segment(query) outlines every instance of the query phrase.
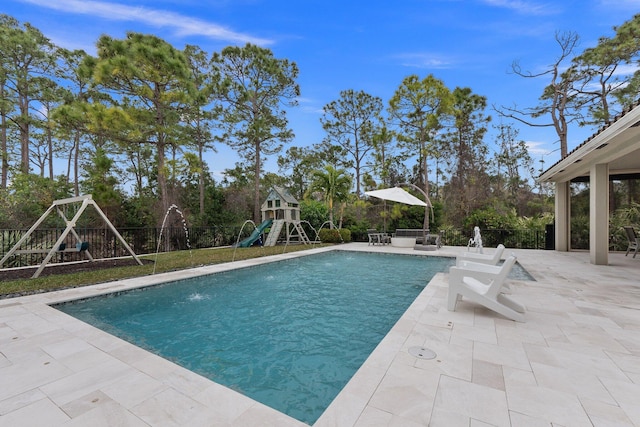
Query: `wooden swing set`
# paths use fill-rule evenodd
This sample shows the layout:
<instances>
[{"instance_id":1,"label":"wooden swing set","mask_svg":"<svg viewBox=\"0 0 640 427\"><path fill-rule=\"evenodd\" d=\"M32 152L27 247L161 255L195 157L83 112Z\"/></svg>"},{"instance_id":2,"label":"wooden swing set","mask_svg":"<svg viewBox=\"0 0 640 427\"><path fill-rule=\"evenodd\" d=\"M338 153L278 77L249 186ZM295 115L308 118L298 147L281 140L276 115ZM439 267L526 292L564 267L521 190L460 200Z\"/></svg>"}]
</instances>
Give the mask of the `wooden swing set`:
<instances>
[{"instance_id":1,"label":"wooden swing set","mask_svg":"<svg viewBox=\"0 0 640 427\"><path fill-rule=\"evenodd\" d=\"M143 265L141 261L96 203L90 194L77 197L55 200L47 210L6 254L0 261L0 269L12 255L27 254L46 253L47 255L31 278L37 278L55 254L60 254L68 252L77 252L81 253L90 261L94 261L89 251L89 247L88 242L83 242L75 230L76 223L89 205L93 206L97 212L124 247L129 252L139 265ZM66 224L66 228L58 238L51 248L39 249L18 249L55 209L56 211ZM82 203L71 220L67 219L65 212L67 206L77 204ZM65 240L70 233L75 238L76 242L75 246L67 248Z\"/></svg>"}]
</instances>

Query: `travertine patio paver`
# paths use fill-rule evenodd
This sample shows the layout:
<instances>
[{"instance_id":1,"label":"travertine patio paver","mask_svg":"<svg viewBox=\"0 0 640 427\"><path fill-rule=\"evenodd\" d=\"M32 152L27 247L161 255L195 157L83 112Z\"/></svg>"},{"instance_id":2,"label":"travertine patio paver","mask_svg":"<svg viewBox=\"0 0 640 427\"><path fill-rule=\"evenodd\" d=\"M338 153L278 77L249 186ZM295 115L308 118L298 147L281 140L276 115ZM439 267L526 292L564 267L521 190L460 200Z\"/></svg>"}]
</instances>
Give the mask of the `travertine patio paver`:
<instances>
[{"instance_id":1,"label":"travertine patio paver","mask_svg":"<svg viewBox=\"0 0 640 427\"><path fill-rule=\"evenodd\" d=\"M508 250L537 281L512 281L512 297L527 306L526 323L516 323L472 303L461 301L454 313L446 310L447 274L437 274L316 423L315 427L428 426L640 426L640 260L611 253L609 267L589 264L589 253L521 250ZM0 301L0 426L182 426L300 426L304 424L185 369L51 308L48 304L229 269L230 265L208 267ZM466 248L445 247L435 252L352 243L337 249L398 252L423 256L453 256ZM433 360L418 359L408 353L411 346L425 346L438 354ZM234 266L257 265L267 259L236 262ZM296 256L287 254L269 259L280 259Z\"/></svg>"}]
</instances>

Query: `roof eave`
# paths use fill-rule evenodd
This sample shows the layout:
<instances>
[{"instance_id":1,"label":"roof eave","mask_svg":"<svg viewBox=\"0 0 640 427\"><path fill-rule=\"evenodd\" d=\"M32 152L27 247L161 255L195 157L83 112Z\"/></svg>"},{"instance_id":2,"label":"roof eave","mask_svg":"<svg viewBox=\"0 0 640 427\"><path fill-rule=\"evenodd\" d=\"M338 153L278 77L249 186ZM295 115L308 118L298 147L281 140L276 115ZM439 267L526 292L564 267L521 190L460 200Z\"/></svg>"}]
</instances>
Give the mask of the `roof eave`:
<instances>
[{"instance_id":1,"label":"roof eave","mask_svg":"<svg viewBox=\"0 0 640 427\"><path fill-rule=\"evenodd\" d=\"M616 143L616 138L625 131L633 127L637 127L640 122L640 104L636 104L633 108L624 112L608 125L603 127L597 132L571 152L563 159L553 165L538 177L538 182L565 182L577 177L589 174L590 166L595 163L598 159L602 161L602 158L622 155L621 150L623 147Z\"/></svg>"}]
</instances>

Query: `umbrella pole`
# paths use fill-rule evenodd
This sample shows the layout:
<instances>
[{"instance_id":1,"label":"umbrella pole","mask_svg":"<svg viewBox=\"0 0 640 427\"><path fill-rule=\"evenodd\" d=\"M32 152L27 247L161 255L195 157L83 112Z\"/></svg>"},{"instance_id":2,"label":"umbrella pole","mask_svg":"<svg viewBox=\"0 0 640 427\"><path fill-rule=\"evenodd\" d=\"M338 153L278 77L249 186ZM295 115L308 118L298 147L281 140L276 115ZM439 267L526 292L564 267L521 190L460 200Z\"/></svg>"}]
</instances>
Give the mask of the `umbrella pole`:
<instances>
[{"instance_id":1,"label":"umbrella pole","mask_svg":"<svg viewBox=\"0 0 640 427\"><path fill-rule=\"evenodd\" d=\"M383 232L386 232L386 219L387 215L386 204L386 200L383 200Z\"/></svg>"},{"instance_id":2,"label":"umbrella pole","mask_svg":"<svg viewBox=\"0 0 640 427\"><path fill-rule=\"evenodd\" d=\"M429 230L429 206L425 206L425 218L423 224L423 245L427 245L427 237Z\"/></svg>"}]
</instances>

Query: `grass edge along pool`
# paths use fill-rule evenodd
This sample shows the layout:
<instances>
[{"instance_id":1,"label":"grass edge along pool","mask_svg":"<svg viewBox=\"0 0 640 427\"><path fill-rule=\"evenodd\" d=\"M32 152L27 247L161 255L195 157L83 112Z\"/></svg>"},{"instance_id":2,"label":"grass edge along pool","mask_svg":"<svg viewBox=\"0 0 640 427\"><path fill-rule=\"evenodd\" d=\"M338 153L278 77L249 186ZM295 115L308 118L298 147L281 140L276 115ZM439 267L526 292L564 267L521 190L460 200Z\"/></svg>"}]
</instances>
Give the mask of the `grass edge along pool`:
<instances>
[{"instance_id":1,"label":"grass edge along pool","mask_svg":"<svg viewBox=\"0 0 640 427\"><path fill-rule=\"evenodd\" d=\"M306 423L313 424L437 272L445 271L456 261L451 258L357 252L337 250L206 275L90 299L60 304L56 308L180 365Z\"/></svg>"}]
</instances>

